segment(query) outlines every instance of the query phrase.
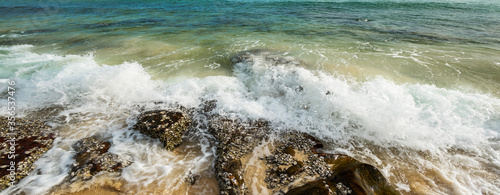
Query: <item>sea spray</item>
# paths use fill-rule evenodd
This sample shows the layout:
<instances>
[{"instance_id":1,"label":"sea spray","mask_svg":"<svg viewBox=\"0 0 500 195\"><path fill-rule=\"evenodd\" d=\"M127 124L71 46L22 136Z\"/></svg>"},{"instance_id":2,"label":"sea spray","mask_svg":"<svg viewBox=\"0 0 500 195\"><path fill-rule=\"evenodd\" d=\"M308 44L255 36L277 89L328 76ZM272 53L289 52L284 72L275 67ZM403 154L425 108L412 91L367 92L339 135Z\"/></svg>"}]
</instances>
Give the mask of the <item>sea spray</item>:
<instances>
[{"instance_id":1,"label":"sea spray","mask_svg":"<svg viewBox=\"0 0 500 195\"><path fill-rule=\"evenodd\" d=\"M80 138L100 133L114 142L109 151L131 160L132 164L123 170L121 178L129 183L128 190L141 191L153 185L165 192L181 187L166 181L169 177L181 183L187 172L207 173L213 158L214 148L204 130L200 130L201 146L190 149L192 155L178 156L162 149L159 142L133 132L131 128L140 110L166 108L170 104L178 104L188 107L196 107L205 100L215 99L219 102L214 112L227 116L255 119L264 118L277 130L292 128L315 135L326 141L329 152L347 154L375 165L402 191L453 193L495 193L499 191L495 171L499 169L498 141L499 137L498 121L500 100L491 96L446 89L424 84L398 84L380 77L360 82L298 66L273 66L269 64L257 64L241 72L239 67L234 67L235 76L213 76L202 78L172 78L164 80L153 80L140 64L128 62L117 66L97 65L91 56L63 56L31 53L28 46L8 48L24 60L16 64L23 67L18 71L19 101L26 116L34 110L61 104L64 108L48 121L61 131L61 140L37 162L40 172L26 178L15 188L4 192L22 191L33 194L49 192L51 187L61 184L68 171L72 150L69 146ZM41 66L40 60L60 65L52 68L42 68L28 75L26 71ZM51 159L59 159L55 165ZM49 180L40 179L46 177L54 178Z\"/></svg>"}]
</instances>

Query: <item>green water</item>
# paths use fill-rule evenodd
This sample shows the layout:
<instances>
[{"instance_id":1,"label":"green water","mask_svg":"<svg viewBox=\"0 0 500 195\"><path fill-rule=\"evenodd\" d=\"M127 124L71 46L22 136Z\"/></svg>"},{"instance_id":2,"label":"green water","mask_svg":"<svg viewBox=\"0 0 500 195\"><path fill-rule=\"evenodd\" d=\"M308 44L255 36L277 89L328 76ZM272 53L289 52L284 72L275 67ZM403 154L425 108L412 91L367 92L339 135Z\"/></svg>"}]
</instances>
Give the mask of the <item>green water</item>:
<instances>
[{"instance_id":1,"label":"green water","mask_svg":"<svg viewBox=\"0 0 500 195\"><path fill-rule=\"evenodd\" d=\"M2 3L2 24L0 30L4 36L1 40L2 45L33 44L38 46L37 52L51 51L61 54L93 55L100 64L116 65L128 61L136 61L143 65L158 79L183 74L201 76L228 74L228 58L239 51L257 48L266 48L287 52L304 60L313 68L323 69L329 72L352 76L359 79L380 75L399 82L426 83L448 88L463 88L500 96L500 45L499 5L491 3L446 3L432 2L426 3L410 2L404 3L380 1L370 2L316 2L190 1L172 1L162 2L156 1L119 3L103 1L55 1L26 4L20 3Z\"/></svg>"}]
</instances>

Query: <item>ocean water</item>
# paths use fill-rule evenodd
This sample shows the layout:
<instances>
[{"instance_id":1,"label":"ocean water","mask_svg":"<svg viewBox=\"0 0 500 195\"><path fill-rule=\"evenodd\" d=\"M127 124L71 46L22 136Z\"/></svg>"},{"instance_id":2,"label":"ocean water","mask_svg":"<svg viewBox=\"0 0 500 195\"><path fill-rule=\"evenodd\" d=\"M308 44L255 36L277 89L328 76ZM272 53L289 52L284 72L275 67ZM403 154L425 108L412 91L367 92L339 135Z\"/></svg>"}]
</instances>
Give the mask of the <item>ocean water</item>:
<instances>
[{"instance_id":1,"label":"ocean water","mask_svg":"<svg viewBox=\"0 0 500 195\"><path fill-rule=\"evenodd\" d=\"M17 116L45 120L60 134L53 148L36 162L38 168L15 187L11 187L0 194L51 194L66 189L75 191L112 181L119 181L124 194L218 194L211 167L215 152L213 141L203 128L197 129L193 138L176 152L166 152L159 142L130 130L141 110L165 108L171 103L195 108L206 100L218 99L217 113L247 119L265 118L279 131L292 128L315 135L324 141L328 152L346 154L376 166L402 194L500 194L500 4L496 1L464 0L435 1L399 0L363 0L315 1L311 0L157 1L52 0L48 1L22 1L0 1L0 115L7 115L8 82L15 81ZM78 139L98 134L114 143L110 151L132 161L132 165L124 169L122 174L104 174L86 183L69 185L67 179L74 152L71 147ZM231 67L229 58L248 49L270 49L304 61L307 66L297 67L274 66L260 62L251 67ZM191 172L203 176L197 185L186 189L184 178Z\"/></svg>"}]
</instances>

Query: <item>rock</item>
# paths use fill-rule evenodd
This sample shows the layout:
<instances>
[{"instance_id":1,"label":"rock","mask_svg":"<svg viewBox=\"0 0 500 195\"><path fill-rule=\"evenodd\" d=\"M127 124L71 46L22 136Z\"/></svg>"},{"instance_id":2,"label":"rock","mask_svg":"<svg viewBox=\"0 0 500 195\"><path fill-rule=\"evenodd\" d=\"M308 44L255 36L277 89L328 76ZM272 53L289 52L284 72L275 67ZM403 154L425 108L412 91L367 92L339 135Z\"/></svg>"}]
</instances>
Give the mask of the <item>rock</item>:
<instances>
[{"instance_id":1,"label":"rock","mask_svg":"<svg viewBox=\"0 0 500 195\"><path fill-rule=\"evenodd\" d=\"M217 147L215 167L221 191L220 194L248 194L245 182L243 178L244 172L240 158L249 153L263 140L269 130L265 121L261 120L246 122L239 120L234 120L218 116L210 118L208 126L210 131L218 141Z\"/></svg>"},{"instance_id":2,"label":"rock","mask_svg":"<svg viewBox=\"0 0 500 195\"><path fill-rule=\"evenodd\" d=\"M131 162L127 160L123 159L118 155L109 153L108 151L111 146L111 143L107 141L101 141L93 137L89 137L78 141L73 147L76 151L75 160L76 161L72 166L70 175L73 179L77 179L88 180L98 173L102 171L109 172L116 172L125 167L131 164Z\"/></svg>"},{"instance_id":3,"label":"rock","mask_svg":"<svg viewBox=\"0 0 500 195\"><path fill-rule=\"evenodd\" d=\"M296 78L300 78L301 71L306 65L305 63L297 59L282 52L257 49L253 50L244 51L231 58L231 66L233 69L233 75L241 81L250 91L257 90L265 90L265 95L275 97L284 97L292 93L299 93L307 91ZM306 108L307 108L307 105L302 105Z\"/></svg>"},{"instance_id":4,"label":"rock","mask_svg":"<svg viewBox=\"0 0 500 195\"><path fill-rule=\"evenodd\" d=\"M52 147L53 142L57 135L51 131L50 127L41 121L35 121L18 118L14 120L9 121L7 117L0 117L0 149L1 153L0 162L0 190L2 190L24 178L35 168L34 162L42 156L47 151ZM16 144L14 149L11 144ZM9 124L9 122L14 122L15 124Z\"/></svg>"},{"instance_id":5,"label":"rock","mask_svg":"<svg viewBox=\"0 0 500 195\"><path fill-rule=\"evenodd\" d=\"M216 108L217 100L209 100L211 101L206 101L199 107L201 108L198 113L205 116L204 118L207 122L207 127L209 131L215 138L217 142L216 158L214 166L215 166L216 174L220 189L220 194L226 195L247 194L249 193L243 178L244 172L242 165L241 158L245 155L250 153L261 141L267 137L269 130L267 122L263 120L249 121L243 121L239 119L232 119L212 113L213 109Z\"/></svg>"},{"instance_id":6,"label":"rock","mask_svg":"<svg viewBox=\"0 0 500 195\"><path fill-rule=\"evenodd\" d=\"M322 178L330 176L328 165L317 155L315 155L312 149L315 146L319 145L319 141L310 135L291 130L287 133L283 133L277 136L280 138L272 141L274 147L271 152L271 155L264 157L265 163L267 167L265 181L267 183L267 187L275 192L286 191L289 185L300 178Z\"/></svg>"},{"instance_id":7,"label":"rock","mask_svg":"<svg viewBox=\"0 0 500 195\"><path fill-rule=\"evenodd\" d=\"M377 168L368 164L362 163L347 155L331 154L320 153L318 154L329 167L330 176L325 179L320 179L309 182L301 186L290 189L286 194L288 195L311 194L338 194L342 195L349 194L369 194L373 195L386 194L399 194L389 183Z\"/></svg>"},{"instance_id":8,"label":"rock","mask_svg":"<svg viewBox=\"0 0 500 195\"><path fill-rule=\"evenodd\" d=\"M205 114L209 131L217 139L217 146L215 167L216 175L220 188L220 194L244 194L257 193L249 191L246 181L265 186L275 194L372 194L399 194L375 167L360 162L346 155L322 153L323 144L316 138L308 134L291 130L271 136L272 132L269 122L261 119L244 121L240 119L232 119L213 114L212 110L216 107L216 101L207 101L201 107L199 113ZM258 158L259 162L253 162L253 166L262 163L265 167L265 177L255 177L255 172L251 174L246 174L245 169L250 158L257 153L256 148L267 144L270 154ZM256 181L255 178L264 178L263 181Z\"/></svg>"},{"instance_id":9,"label":"rock","mask_svg":"<svg viewBox=\"0 0 500 195\"><path fill-rule=\"evenodd\" d=\"M200 175L196 174L194 174L190 172L188 176L186 178L186 182L187 182L191 185L195 185L196 183L200 177Z\"/></svg>"},{"instance_id":10,"label":"rock","mask_svg":"<svg viewBox=\"0 0 500 195\"><path fill-rule=\"evenodd\" d=\"M182 138L185 132L191 125L191 120L189 116L183 112L179 110L154 110L145 112L139 115L137 123L133 128L140 131L140 132L153 138L158 138L164 145L165 149L172 150L176 147L182 143Z\"/></svg>"},{"instance_id":11,"label":"rock","mask_svg":"<svg viewBox=\"0 0 500 195\"><path fill-rule=\"evenodd\" d=\"M272 189L276 192L285 192L290 195L307 194L399 194L387 181L377 168L367 164L362 163L347 155L320 153L323 145L319 140L308 134L296 132L292 130L290 133L279 135L279 139L273 144L277 146L270 156L265 157L266 163L268 167L265 180L268 184L268 188ZM301 186L289 186L299 178L307 180L303 178L317 178Z\"/></svg>"}]
</instances>

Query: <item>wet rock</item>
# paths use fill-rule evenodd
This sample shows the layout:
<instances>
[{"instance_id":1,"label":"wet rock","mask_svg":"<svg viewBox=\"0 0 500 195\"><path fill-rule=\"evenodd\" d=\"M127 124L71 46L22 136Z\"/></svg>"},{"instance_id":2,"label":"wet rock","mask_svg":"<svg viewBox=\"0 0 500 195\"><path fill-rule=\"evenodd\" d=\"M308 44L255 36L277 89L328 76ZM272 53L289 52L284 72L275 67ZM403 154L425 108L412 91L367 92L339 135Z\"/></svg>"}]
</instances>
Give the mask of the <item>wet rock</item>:
<instances>
[{"instance_id":1,"label":"wet rock","mask_svg":"<svg viewBox=\"0 0 500 195\"><path fill-rule=\"evenodd\" d=\"M249 153L265 138L269 130L267 122L261 120L246 122L239 120L240 119L234 120L219 116L211 116L208 126L210 131L218 141L217 147L215 167L221 191L220 194L248 194L245 182L243 178L244 172L240 158Z\"/></svg>"},{"instance_id":2,"label":"wet rock","mask_svg":"<svg viewBox=\"0 0 500 195\"><path fill-rule=\"evenodd\" d=\"M50 127L41 121L23 120L25 119L17 118L9 121L7 117L0 117L0 150L1 154L0 161L0 190L2 190L24 178L35 168L34 162L42 156L47 151L52 147L53 142L57 135L51 131Z\"/></svg>"},{"instance_id":3,"label":"wet rock","mask_svg":"<svg viewBox=\"0 0 500 195\"><path fill-rule=\"evenodd\" d=\"M216 101L208 101L200 106L201 111L197 112L206 114L207 126L210 133L215 137L217 144L215 167L216 175L220 188L220 194L248 194L257 192L250 192L245 181L255 182L255 176L246 175L253 178L246 178L245 169L249 160L256 151L257 146L266 146L271 154L259 157L260 162L253 162L253 164L263 164L265 169L261 174L265 174L262 181L258 180L275 194L395 194L399 194L375 167L360 162L351 157L344 155L322 153L323 145L320 140L311 135L293 130L288 130L283 133L279 133L270 129L269 122L261 119L244 121L240 119L233 119L211 113L216 106Z\"/></svg>"},{"instance_id":4,"label":"wet rock","mask_svg":"<svg viewBox=\"0 0 500 195\"><path fill-rule=\"evenodd\" d=\"M267 167L265 181L269 189L273 189L275 193L285 191L291 183L298 179L307 177L312 178L321 178L329 176L328 165L310 149L319 144L319 141L309 135L291 130L289 132L278 135L279 139L273 140L273 143L276 147L271 151L273 155L266 156L264 159Z\"/></svg>"},{"instance_id":5,"label":"wet rock","mask_svg":"<svg viewBox=\"0 0 500 195\"><path fill-rule=\"evenodd\" d=\"M81 140L74 144L73 148L75 149L76 153L75 158L74 156L76 162L72 165L71 172L71 178L76 179L88 180L98 173L103 171L108 172L116 172L127 166L131 164L131 162L127 160L123 159L118 155L109 153L108 151L111 146L111 143L107 141L101 141L93 137L89 137Z\"/></svg>"},{"instance_id":6,"label":"wet rock","mask_svg":"<svg viewBox=\"0 0 500 195\"><path fill-rule=\"evenodd\" d=\"M210 115L211 112L215 109L217 105L217 101L215 100L208 100L210 101L205 101L201 106L202 113L200 114L206 114Z\"/></svg>"},{"instance_id":7,"label":"wet rock","mask_svg":"<svg viewBox=\"0 0 500 195\"><path fill-rule=\"evenodd\" d=\"M348 194L370 194L374 195L383 194L399 194L388 182L378 169L368 164L362 163L346 155L333 154L319 153L317 154L328 166L330 176L325 178L309 182L301 186L290 189L286 194L290 195L307 194L339 194L343 195Z\"/></svg>"},{"instance_id":8,"label":"wet rock","mask_svg":"<svg viewBox=\"0 0 500 195\"><path fill-rule=\"evenodd\" d=\"M200 107L207 116L208 126L209 132L217 139L217 146L215 167L218 181L220 186L221 194L249 194L244 178L245 172L244 167L246 167L244 157L252 154L257 146L266 141L274 142L274 145L278 145L272 155L264 157L260 160L266 161L267 167L265 181L271 189L281 190L296 179L305 174L305 162L312 163L316 163L303 157L303 152L308 152L313 155L311 148L319 143L302 134L295 132L285 135L279 136L280 140L269 140L271 132L269 122L261 119L245 121L238 119L233 119L215 114L211 114L212 110L216 107L216 101L207 101Z\"/></svg>"},{"instance_id":9,"label":"wet rock","mask_svg":"<svg viewBox=\"0 0 500 195\"><path fill-rule=\"evenodd\" d=\"M164 145L165 149L171 150L181 144L183 135L186 131L191 125L191 119L188 115L183 112L179 110L154 110L145 112L139 115L137 123L133 128L138 131L153 138L158 138Z\"/></svg>"},{"instance_id":10,"label":"wet rock","mask_svg":"<svg viewBox=\"0 0 500 195\"><path fill-rule=\"evenodd\" d=\"M385 179L381 173L374 167L367 164L359 163L346 170L342 170L340 173L326 179L320 179L315 181L309 182L302 186L291 189L285 194L289 195L310 194L339 194L343 195L350 194L370 194L374 195L383 194L399 194Z\"/></svg>"},{"instance_id":11,"label":"wet rock","mask_svg":"<svg viewBox=\"0 0 500 195\"><path fill-rule=\"evenodd\" d=\"M191 185L195 185L198 180L200 177L200 175L196 174L194 174L190 172L188 176L186 178L186 182L190 184Z\"/></svg>"},{"instance_id":12,"label":"wet rock","mask_svg":"<svg viewBox=\"0 0 500 195\"><path fill-rule=\"evenodd\" d=\"M265 90L266 95L274 97L283 97L293 93L302 93L309 90L300 85L302 84L296 79L300 77L301 68L307 67L305 63L285 53L276 51L258 49L252 50L244 51L231 58L231 66L233 69L234 76L240 80L250 91L255 90ZM305 109L309 109L308 104L298 105Z\"/></svg>"},{"instance_id":13,"label":"wet rock","mask_svg":"<svg viewBox=\"0 0 500 195\"><path fill-rule=\"evenodd\" d=\"M265 181L269 189L273 189L274 193L299 194L399 194L387 181L378 169L370 165L362 163L346 155L321 153L323 145L319 140L308 134L297 132L290 129L289 133L278 135L278 139L272 141L276 147L272 150L272 154L263 158L266 162L267 167ZM295 186L294 184L299 178L307 183L301 186Z\"/></svg>"}]
</instances>

